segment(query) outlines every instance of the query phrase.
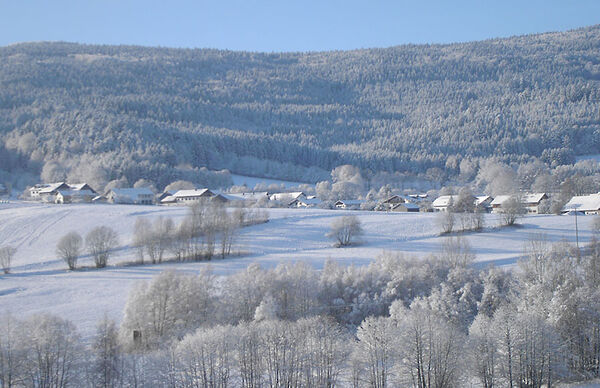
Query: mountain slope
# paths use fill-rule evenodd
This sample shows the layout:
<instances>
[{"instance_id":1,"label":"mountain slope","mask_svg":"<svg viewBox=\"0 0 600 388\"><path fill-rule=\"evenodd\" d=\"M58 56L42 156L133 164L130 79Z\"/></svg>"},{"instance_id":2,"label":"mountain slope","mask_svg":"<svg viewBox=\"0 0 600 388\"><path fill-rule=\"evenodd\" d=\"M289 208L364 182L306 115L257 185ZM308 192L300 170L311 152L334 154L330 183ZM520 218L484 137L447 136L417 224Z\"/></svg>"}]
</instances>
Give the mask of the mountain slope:
<instances>
[{"instance_id":1,"label":"mountain slope","mask_svg":"<svg viewBox=\"0 0 600 388\"><path fill-rule=\"evenodd\" d=\"M349 163L374 171L400 171L423 172L432 167L453 169L462 158L497 157L516 164L536 157L553 164L571 163L576 154L598 153L600 142L600 26L577 30L453 45L415 45L378 49L332 52L267 54L240 52L48 43L22 44L0 48L0 135L6 146L0 148L0 168L11 173L24 170L34 174L43 170L47 179L68 175L98 182L125 176L131 181L144 177L162 185L178 178L194 179L203 174L198 168L227 169L242 174L305 180L320 178L337 165Z\"/></svg>"}]
</instances>

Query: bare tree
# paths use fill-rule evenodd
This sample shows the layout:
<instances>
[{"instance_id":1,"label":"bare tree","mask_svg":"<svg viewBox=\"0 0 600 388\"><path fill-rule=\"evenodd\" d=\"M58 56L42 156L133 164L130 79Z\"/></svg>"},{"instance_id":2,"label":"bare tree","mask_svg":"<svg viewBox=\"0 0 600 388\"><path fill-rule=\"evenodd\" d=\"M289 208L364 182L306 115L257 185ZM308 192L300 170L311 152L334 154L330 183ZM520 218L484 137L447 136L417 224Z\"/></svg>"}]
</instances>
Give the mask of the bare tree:
<instances>
[{"instance_id":1,"label":"bare tree","mask_svg":"<svg viewBox=\"0 0 600 388\"><path fill-rule=\"evenodd\" d=\"M224 258L231 253L232 246L234 241L237 230L240 226L238 217L232 216L227 216L222 219L220 225L221 251L221 257Z\"/></svg>"},{"instance_id":2,"label":"bare tree","mask_svg":"<svg viewBox=\"0 0 600 388\"><path fill-rule=\"evenodd\" d=\"M81 236L76 231L71 231L62 237L59 241L56 248L57 255L59 255L67 264L70 270L74 270L76 268L77 260L81 252L83 240Z\"/></svg>"},{"instance_id":3,"label":"bare tree","mask_svg":"<svg viewBox=\"0 0 600 388\"><path fill-rule=\"evenodd\" d=\"M48 314L30 316L24 323L25 331L29 334L24 339L21 344L27 351L25 367L27 371L25 386L38 387L56 387L79 386L78 381L80 377L78 366L83 354L83 350L75 326L70 322Z\"/></svg>"},{"instance_id":4,"label":"bare tree","mask_svg":"<svg viewBox=\"0 0 600 388\"><path fill-rule=\"evenodd\" d=\"M147 231L145 241L146 250L153 264L162 262L165 251L167 250L171 241L173 230L173 221L169 218L160 217L155 220L152 231Z\"/></svg>"},{"instance_id":5,"label":"bare tree","mask_svg":"<svg viewBox=\"0 0 600 388\"><path fill-rule=\"evenodd\" d=\"M17 320L10 315L6 315L0 318L0 387L4 387L23 386L26 372L25 365L26 360L25 355L26 350L20 345L25 337L23 327L23 323Z\"/></svg>"},{"instance_id":6,"label":"bare tree","mask_svg":"<svg viewBox=\"0 0 600 388\"><path fill-rule=\"evenodd\" d=\"M438 213L437 219L438 223L441 227L442 233L447 234L452 232L454 228L455 222L455 215L452 211L450 207L445 211Z\"/></svg>"},{"instance_id":7,"label":"bare tree","mask_svg":"<svg viewBox=\"0 0 600 388\"><path fill-rule=\"evenodd\" d=\"M112 228L105 226L100 226L91 230L86 236L86 245L90 254L91 254L94 259L95 264L97 268L102 268L106 266L110 255L110 251L118 245L118 235Z\"/></svg>"},{"instance_id":8,"label":"bare tree","mask_svg":"<svg viewBox=\"0 0 600 388\"><path fill-rule=\"evenodd\" d=\"M342 216L344 217L337 218L332 222L330 231L326 235L326 236L335 240L337 248L350 245L356 242L356 239L360 237L363 233L363 231L360 220L355 216Z\"/></svg>"},{"instance_id":9,"label":"bare tree","mask_svg":"<svg viewBox=\"0 0 600 388\"><path fill-rule=\"evenodd\" d=\"M133 243L136 248L139 263L142 264L144 263L144 257L147 241L151 232L150 222L145 218L138 217L135 222L134 231Z\"/></svg>"},{"instance_id":10,"label":"bare tree","mask_svg":"<svg viewBox=\"0 0 600 388\"><path fill-rule=\"evenodd\" d=\"M123 361L120 346L118 342L118 331L115 322L106 317L97 325L97 330L92 347L93 354L92 367L93 380L95 381L94 386L99 387L108 388L120 386L120 382L122 378Z\"/></svg>"},{"instance_id":11,"label":"bare tree","mask_svg":"<svg viewBox=\"0 0 600 388\"><path fill-rule=\"evenodd\" d=\"M10 272L13 259L16 252L16 248L9 246L5 246L0 248L0 266L5 274L7 274Z\"/></svg>"}]
</instances>

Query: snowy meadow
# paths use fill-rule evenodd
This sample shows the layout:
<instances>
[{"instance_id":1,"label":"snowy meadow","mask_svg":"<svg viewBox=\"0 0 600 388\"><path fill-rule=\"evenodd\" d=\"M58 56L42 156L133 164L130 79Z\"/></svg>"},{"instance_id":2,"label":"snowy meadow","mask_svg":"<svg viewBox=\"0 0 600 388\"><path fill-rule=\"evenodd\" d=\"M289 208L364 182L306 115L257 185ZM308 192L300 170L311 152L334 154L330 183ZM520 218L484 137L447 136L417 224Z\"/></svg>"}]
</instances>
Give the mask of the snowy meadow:
<instances>
[{"instance_id":1,"label":"snowy meadow","mask_svg":"<svg viewBox=\"0 0 600 388\"><path fill-rule=\"evenodd\" d=\"M134 284L142 280L149 280L164 270L173 269L194 275L208 268L217 276L226 276L245 270L248 265L257 264L264 268L272 268L282 263L305 263L320 270L329 259L343 265L365 266L386 252L398 252L418 261L431 254L439 254L447 237L441 236L436 213L394 213L309 209L268 209L270 222L241 229L233 247L234 255L225 259L215 258L211 261L195 262L169 262L155 265L131 266L122 265L136 260L132 238L136 218L171 217L175 223L180 222L189 210L185 207L74 204L67 206L15 202L0 205L0 240L17 248L11 274L0 276L0 305L2 310L21 317L36 313L47 312L57 314L75 323L85 339L91 336L97 323L105 314L119 322L129 293ZM532 235L544 235L548 242L568 241L575 244L575 220L573 216L535 215L522 218L517 227L498 228L499 220L494 214L486 215L486 228L480 233L466 233L462 236L467 240L476 256L474 266L481 268L491 265L512 267L524 253L525 245ZM118 232L119 244L106 269L88 268L70 272L54 250L58 240L69 231L76 231L83 235L100 224L110 226ZM360 244L346 248L335 248L331 240L325 237L333 220L344 215L356 215L361 221L364 231ZM581 247L591 240L592 216L578 217L579 240ZM92 267L92 258L85 256L78 262L84 266Z\"/></svg>"}]
</instances>

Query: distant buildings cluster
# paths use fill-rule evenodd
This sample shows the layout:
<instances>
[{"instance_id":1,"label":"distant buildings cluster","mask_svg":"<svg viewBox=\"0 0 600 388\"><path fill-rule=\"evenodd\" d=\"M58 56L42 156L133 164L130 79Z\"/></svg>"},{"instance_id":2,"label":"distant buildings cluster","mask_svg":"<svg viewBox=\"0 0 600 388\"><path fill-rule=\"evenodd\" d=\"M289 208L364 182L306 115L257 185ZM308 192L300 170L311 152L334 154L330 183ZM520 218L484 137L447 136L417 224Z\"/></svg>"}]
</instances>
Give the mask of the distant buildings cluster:
<instances>
[{"instance_id":1,"label":"distant buildings cluster","mask_svg":"<svg viewBox=\"0 0 600 388\"><path fill-rule=\"evenodd\" d=\"M58 182L46 184L37 184L29 189L29 198L49 203L65 204L72 203L100 203L149 205L153 204L168 205L177 205L188 204L194 201L207 200L223 203L242 203L247 205L270 206L274 204L285 207L296 208L320 207L324 202L313 195L308 195L301 191L291 192L270 193L265 191L260 192L225 193L206 189L184 189L157 195L148 188L113 188L101 195L86 183L74 183ZM441 195L431 202L426 194L413 194L411 195L393 195L377 202L355 199L341 199L333 202L333 207L339 209L351 209L355 210L368 208L378 211L401 212L448 212L460 201L460 195ZM566 213L574 211L587 214L600 214L600 193L573 197L564 206L561 212ZM481 211L493 213L502 213L504 203L514 196L508 195L499 195L494 198L486 195L472 197L474 207ZM547 193L526 193L517 196L523 209L529 214L540 214L542 202L549 199ZM0 185L0 193L6 188ZM368 207L364 206L369 202L372 206Z\"/></svg>"}]
</instances>

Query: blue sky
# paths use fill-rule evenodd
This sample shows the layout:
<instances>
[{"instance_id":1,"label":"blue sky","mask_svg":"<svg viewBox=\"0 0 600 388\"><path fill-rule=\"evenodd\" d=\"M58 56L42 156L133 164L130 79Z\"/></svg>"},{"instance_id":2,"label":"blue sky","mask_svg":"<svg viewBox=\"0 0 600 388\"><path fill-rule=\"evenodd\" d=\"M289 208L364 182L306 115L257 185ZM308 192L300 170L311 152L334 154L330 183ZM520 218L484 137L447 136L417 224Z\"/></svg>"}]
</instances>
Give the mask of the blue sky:
<instances>
[{"instance_id":1,"label":"blue sky","mask_svg":"<svg viewBox=\"0 0 600 388\"><path fill-rule=\"evenodd\" d=\"M414 0L410 1L350 0L307 0L297 1L275 0L214 1L152 0L0 0L0 46L26 41L64 41L107 44L132 44L150 46L210 48L269 52L294 51L340 50L371 47L386 47L408 43L450 43L549 31L561 31L600 23L600 0L499 0L440 1Z\"/></svg>"}]
</instances>

